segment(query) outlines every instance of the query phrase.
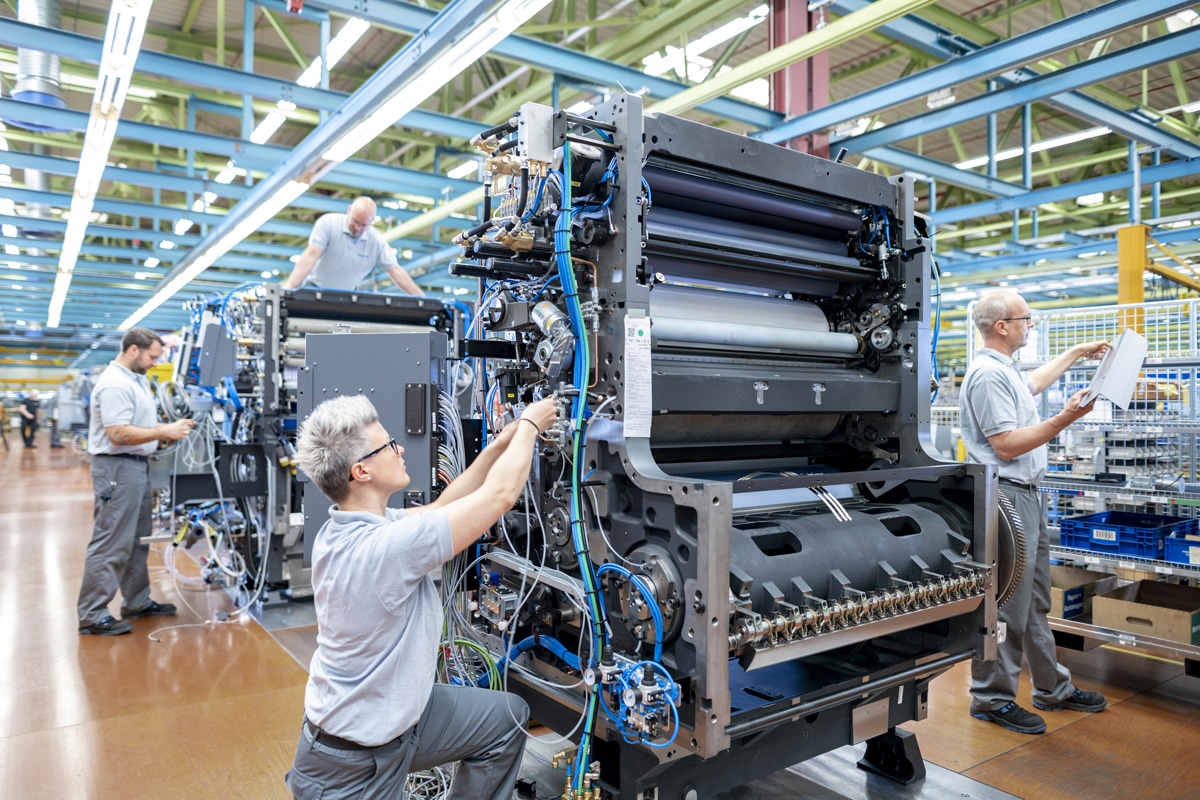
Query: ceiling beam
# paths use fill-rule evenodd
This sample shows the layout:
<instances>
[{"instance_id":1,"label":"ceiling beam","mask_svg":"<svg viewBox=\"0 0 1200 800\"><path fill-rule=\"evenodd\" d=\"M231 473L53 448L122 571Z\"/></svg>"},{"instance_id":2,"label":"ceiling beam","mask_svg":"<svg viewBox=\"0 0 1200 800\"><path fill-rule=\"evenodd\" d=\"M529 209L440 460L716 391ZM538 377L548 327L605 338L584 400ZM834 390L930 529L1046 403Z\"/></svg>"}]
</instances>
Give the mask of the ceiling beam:
<instances>
[{"instance_id":1,"label":"ceiling beam","mask_svg":"<svg viewBox=\"0 0 1200 800\"><path fill-rule=\"evenodd\" d=\"M1200 29L1190 28L1047 74L1039 76L1018 85L983 94L947 107L851 137L833 138L834 142L857 152L902 141L1006 109L1016 107L1181 57L1200 49ZM1186 153L1185 158L1200 157L1200 148L1189 144L1176 147Z\"/></svg>"},{"instance_id":2,"label":"ceiling beam","mask_svg":"<svg viewBox=\"0 0 1200 800\"><path fill-rule=\"evenodd\" d=\"M1000 214L1050 203L1072 200L1082 195L1130 189L1135 184L1132 172L1123 172L1072 183L1035 190L1009 198L1000 198L938 211L929 216L935 226L955 223L995 214ZM1142 168L1140 172L1140 183L1143 187L1155 183L1200 174L1200 159L1188 159Z\"/></svg>"},{"instance_id":3,"label":"ceiling beam","mask_svg":"<svg viewBox=\"0 0 1200 800\"><path fill-rule=\"evenodd\" d=\"M1085 42L1190 6L1193 0L1114 0L1106 4L1002 42L978 49L911 76L812 111L767 130L756 133L754 137L772 143L779 143L833 128L838 124L922 98L936 91L960 85L1021 66Z\"/></svg>"},{"instance_id":4,"label":"ceiling beam","mask_svg":"<svg viewBox=\"0 0 1200 800\"><path fill-rule=\"evenodd\" d=\"M236 138L122 120L118 128L118 137L186 150L194 150L234 160L239 166L271 172L292 152L292 148L267 144L260 145ZM391 186L406 187L408 192L438 198L447 187L457 193L476 187L476 183L448 178L444 175L357 160L348 160L337 166L335 182L363 189ZM24 120L61 129L80 131L86 130L89 116L85 113L68 109L58 109L0 97L0 117L9 120Z\"/></svg>"},{"instance_id":5,"label":"ceiling beam","mask_svg":"<svg viewBox=\"0 0 1200 800\"><path fill-rule=\"evenodd\" d=\"M563 76L633 92L644 88L651 97L667 98L689 89L686 84L646 74L639 69L618 64L566 47L555 45L526 36L510 35L492 50L491 54ZM368 20L375 24L412 34L424 30L437 14L436 10L397 0L372 0L369 4L356 0L307 0L306 5ZM719 96L698 106L702 111L756 128L772 126L782 120L782 114L747 102Z\"/></svg>"},{"instance_id":6,"label":"ceiling beam","mask_svg":"<svg viewBox=\"0 0 1200 800\"><path fill-rule=\"evenodd\" d=\"M1185 154L1196 145L1177 131L1164 130L1151 122L1077 91L1061 93L1045 99L1045 103L1082 119L1108 127L1121 135L1150 145L1164 147L1180 156ZM977 50L982 46L953 31L914 16L910 15L880 27L880 32L943 60ZM1040 73L1027 66L994 77L998 84L1012 86L1039 77ZM831 7L836 13L846 14L868 6L871 0L834 0ZM1122 96L1110 97L1110 101L1135 106L1134 102ZM988 36L977 40L987 43L999 39L997 35L982 29ZM968 32L978 33L978 26L967 26ZM935 9L926 9L925 14L931 14Z\"/></svg>"}]
</instances>

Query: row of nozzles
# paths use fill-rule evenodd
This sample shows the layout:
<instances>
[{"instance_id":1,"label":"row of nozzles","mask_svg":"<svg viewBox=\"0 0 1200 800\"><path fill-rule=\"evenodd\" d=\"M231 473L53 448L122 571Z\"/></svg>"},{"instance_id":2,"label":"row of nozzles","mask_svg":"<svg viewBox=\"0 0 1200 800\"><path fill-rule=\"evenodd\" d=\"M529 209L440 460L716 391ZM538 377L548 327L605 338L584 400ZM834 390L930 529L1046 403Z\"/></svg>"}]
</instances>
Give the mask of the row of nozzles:
<instances>
[{"instance_id":1,"label":"row of nozzles","mask_svg":"<svg viewBox=\"0 0 1200 800\"><path fill-rule=\"evenodd\" d=\"M952 576L936 576L923 581L829 601L817 601L815 606L804 608L782 603L774 614L762 615L742 610L735 618L729 640L730 651L735 651L748 644L767 645L778 644L847 628L981 594L986 586L990 571L979 569L966 571Z\"/></svg>"}]
</instances>

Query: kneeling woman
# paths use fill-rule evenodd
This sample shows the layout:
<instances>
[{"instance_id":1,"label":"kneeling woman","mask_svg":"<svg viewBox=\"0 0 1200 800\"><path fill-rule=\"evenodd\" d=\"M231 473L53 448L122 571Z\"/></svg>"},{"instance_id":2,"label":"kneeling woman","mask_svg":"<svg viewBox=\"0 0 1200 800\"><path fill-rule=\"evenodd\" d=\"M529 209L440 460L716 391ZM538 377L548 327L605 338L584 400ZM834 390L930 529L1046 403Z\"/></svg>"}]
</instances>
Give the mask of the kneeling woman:
<instances>
[{"instance_id":1,"label":"kneeling woman","mask_svg":"<svg viewBox=\"0 0 1200 800\"><path fill-rule=\"evenodd\" d=\"M316 407L301 429L297 451L299 464L331 501L330 518L317 535L312 554L312 577L319 634L305 694L305 720L287 783L296 798L401 798L407 773L460 760L448 798L455 800L511 799L525 744L528 707L517 695L435 683L436 657L443 624L443 611L430 573L476 541L514 505L528 477L535 438L555 421L556 409L551 398L530 405L487 446L466 471L429 506L404 510L387 508L388 497L410 484L401 448L380 422L374 406L362 395L329 400Z\"/></svg>"}]
</instances>

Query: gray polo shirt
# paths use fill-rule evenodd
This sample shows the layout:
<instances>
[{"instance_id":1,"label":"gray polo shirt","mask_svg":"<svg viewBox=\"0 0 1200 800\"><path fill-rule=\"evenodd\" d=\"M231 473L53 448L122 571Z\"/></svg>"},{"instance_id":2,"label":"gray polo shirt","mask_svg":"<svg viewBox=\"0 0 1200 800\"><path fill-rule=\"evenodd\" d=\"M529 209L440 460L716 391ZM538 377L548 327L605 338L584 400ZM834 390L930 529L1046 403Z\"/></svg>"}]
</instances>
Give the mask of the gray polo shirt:
<instances>
[{"instance_id":1,"label":"gray polo shirt","mask_svg":"<svg viewBox=\"0 0 1200 800\"><path fill-rule=\"evenodd\" d=\"M386 518L365 512L342 511L335 504L316 538L312 555L312 577L318 634L305 695L306 718L326 732L371 747L389 742L413 726L423 713L435 681L437 652L442 632L443 610L430 573L451 558L453 550L448 516L439 510L415 514L388 508Z\"/></svg>"},{"instance_id":2,"label":"gray polo shirt","mask_svg":"<svg viewBox=\"0 0 1200 800\"><path fill-rule=\"evenodd\" d=\"M961 433L969 460L976 463L999 465L999 477L1028 485L1037 485L1047 472L1047 447L1043 445L1009 461L1001 461L986 437L1038 424L1041 420L1030 386L1011 358L991 348L980 348L964 376L959 399Z\"/></svg>"},{"instance_id":3,"label":"gray polo shirt","mask_svg":"<svg viewBox=\"0 0 1200 800\"><path fill-rule=\"evenodd\" d=\"M137 445L117 445L111 442L105 428L120 425L129 425L148 428L158 425L157 408L146 375L138 375L113 360L101 375L92 391L90 403L90 421L88 449L92 455L126 453L150 456L157 450L158 442L152 441Z\"/></svg>"},{"instance_id":4,"label":"gray polo shirt","mask_svg":"<svg viewBox=\"0 0 1200 800\"><path fill-rule=\"evenodd\" d=\"M349 290L357 288L358 284L377 266L387 270L398 266L395 250L376 229L369 227L357 238L352 237L348 225L348 215L340 213L330 213L322 216L314 224L309 243L321 249L322 253L304 284L322 288Z\"/></svg>"}]
</instances>

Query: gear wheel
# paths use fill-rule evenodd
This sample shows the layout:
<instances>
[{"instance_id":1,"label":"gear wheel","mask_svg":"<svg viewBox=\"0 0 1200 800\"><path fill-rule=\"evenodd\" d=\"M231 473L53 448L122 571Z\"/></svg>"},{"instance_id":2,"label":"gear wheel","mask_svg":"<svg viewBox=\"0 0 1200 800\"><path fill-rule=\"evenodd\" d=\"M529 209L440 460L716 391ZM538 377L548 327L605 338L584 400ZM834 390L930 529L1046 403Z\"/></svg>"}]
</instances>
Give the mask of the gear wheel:
<instances>
[{"instance_id":1,"label":"gear wheel","mask_svg":"<svg viewBox=\"0 0 1200 800\"><path fill-rule=\"evenodd\" d=\"M1024 575L1026 561L1027 543L1021 520L1012 502L1003 492L999 490L998 527L997 587L998 591L997 606L1002 608L1013 596Z\"/></svg>"}]
</instances>

